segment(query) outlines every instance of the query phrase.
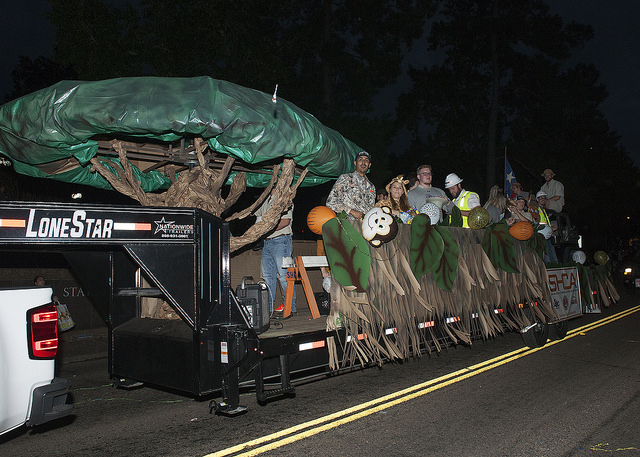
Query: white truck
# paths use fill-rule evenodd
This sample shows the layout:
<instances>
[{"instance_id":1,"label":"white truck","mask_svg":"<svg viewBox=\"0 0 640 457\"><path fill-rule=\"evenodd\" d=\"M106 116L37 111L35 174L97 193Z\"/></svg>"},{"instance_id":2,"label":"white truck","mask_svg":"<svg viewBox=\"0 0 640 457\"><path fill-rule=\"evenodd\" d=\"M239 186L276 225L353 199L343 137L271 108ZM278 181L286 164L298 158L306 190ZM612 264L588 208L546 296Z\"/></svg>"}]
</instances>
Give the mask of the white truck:
<instances>
[{"instance_id":1,"label":"white truck","mask_svg":"<svg viewBox=\"0 0 640 457\"><path fill-rule=\"evenodd\" d=\"M31 427L69 415L74 407L66 402L70 391L69 380L54 377L55 359L58 347L57 311L55 306L51 301L52 289L48 287L28 287L22 288L0 289L0 435L25 425Z\"/></svg>"}]
</instances>

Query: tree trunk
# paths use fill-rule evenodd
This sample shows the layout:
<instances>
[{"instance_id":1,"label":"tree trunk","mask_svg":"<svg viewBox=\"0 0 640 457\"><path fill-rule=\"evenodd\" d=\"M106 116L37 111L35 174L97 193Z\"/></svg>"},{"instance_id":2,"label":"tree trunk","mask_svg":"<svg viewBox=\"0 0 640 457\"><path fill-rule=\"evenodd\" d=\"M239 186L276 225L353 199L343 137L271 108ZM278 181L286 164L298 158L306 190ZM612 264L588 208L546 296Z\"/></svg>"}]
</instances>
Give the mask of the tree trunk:
<instances>
[{"instance_id":1,"label":"tree trunk","mask_svg":"<svg viewBox=\"0 0 640 457\"><path fill-rule=\"evenodd\" d=\"M236 160L228 156L220 172L209 169L209 156L203 154L208 146L204 140L197 138L194 143L199 165L189 170L182 170L167 191L159 193L145 193L135 175L132 166L127 157L127 152L121 141L114 140L110 143L118 153L121 170L117 173L109 169L97 156L91 159L92 167L105 178L115 190L136 200L144 206L190 207L199 208L219 217L228 209L235 204L240 196L246 189L246 173L240 172L234 178L226 198L222 197L222 189ZM277 226L282 214L291 206L299 186L308 172L306 168L299 176L296 184L292 185L295 175L295 162L291 159L284 159L282 165L274 165L270 183L258 199L249 207L235 213L226 220L243 219L253 214L275 187L273 204L261 221L251 226L245 233L230 240L231 253L256 241ZM109 162L110 167L114 167L114 162Z\"/></svg>"}]
</instances>

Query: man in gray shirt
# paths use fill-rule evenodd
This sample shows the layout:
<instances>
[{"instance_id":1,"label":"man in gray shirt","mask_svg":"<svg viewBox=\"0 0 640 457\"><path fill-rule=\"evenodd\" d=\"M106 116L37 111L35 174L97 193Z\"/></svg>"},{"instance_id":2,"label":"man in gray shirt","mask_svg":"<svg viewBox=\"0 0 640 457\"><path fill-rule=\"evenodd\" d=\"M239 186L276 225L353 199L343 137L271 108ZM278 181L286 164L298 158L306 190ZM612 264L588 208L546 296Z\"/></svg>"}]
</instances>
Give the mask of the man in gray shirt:
<instances>
[{"instance_id":1,"label":"man in gray shirt","mask_svg":"<svg viewBox=\"0 0 640 457\"><path fill-rule=\"evenodd\" d=\"M430 165L420 165L417 169L417 175L418 183L415 188L408 192L408 201L409 205L419 211L426 202L426 198L441 197L448 199L444 191L438 188L432 187L432 171Z\"/></svg>"}]
</instances>

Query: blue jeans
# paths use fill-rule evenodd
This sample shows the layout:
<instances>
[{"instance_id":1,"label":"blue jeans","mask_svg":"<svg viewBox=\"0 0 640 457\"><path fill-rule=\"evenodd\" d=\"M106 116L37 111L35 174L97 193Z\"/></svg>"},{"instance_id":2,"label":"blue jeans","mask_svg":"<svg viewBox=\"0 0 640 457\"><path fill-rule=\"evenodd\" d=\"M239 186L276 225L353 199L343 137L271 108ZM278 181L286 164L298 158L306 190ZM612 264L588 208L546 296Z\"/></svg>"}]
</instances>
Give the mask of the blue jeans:
<instances>
[{"instance_id":1,"label":"blue jeans","mask_svg":"<svg viewBox=\"0 0 640 457\"><path fill-rule=\"evenodd\" d=\"M550 238L546 240L546 247L547 245L545 256L545 263L558 263L558 260L557 255L555 249L551 240L551 238Z\"/></svg>"},{"instance_id":2,"label":"blue jeans","mask_svg":"<svg viewBox=\"0 0 640 457\"><path fill-rule=\"evenodd\" d=\"M262 251L262 264L261 262L262 277L268 286L270 301L270 311L273 312L278 276L283 292L286 298L287 282L287 269L282 267L283 257L292 257L292 237L288 234L271 239L265 239ZM294 289L291 309L292 313L296 311L296 295Z\"/></svg>"}]
</instances>

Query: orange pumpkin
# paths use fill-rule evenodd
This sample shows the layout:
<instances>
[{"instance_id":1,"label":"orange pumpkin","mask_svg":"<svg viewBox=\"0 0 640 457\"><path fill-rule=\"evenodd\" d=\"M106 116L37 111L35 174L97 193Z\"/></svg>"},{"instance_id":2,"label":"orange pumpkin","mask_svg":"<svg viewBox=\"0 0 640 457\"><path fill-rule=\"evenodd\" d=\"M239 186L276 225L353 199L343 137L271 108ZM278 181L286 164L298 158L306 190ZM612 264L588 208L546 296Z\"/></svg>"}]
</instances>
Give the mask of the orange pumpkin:
<instances>
[{"instance_id":1,"label":"orange pumpkin","mask_svg":"<svg viewBox=\"0 0 640 457\"><path fill-rule=\"evenodd\" d=\"M335 212L326 206L317 206L312 209L309 213L307 219L307 224L310 230L314 233L320 235L322 234L322 226L329 220L337 216L336 215Z\"/></svg>"},{"instance_id":2,"label":"orange pumpkin","mask_svg":"<svg viewBox=\"0 0 640 457\"><path fill-rule=\"evenodd\" d=\"M519 221L512 225L509 229L509 233L515 238L519 240L528 240L533 235L534 231L533 226L531 223L524 221Z\"/></svg>"}]
</instances>

